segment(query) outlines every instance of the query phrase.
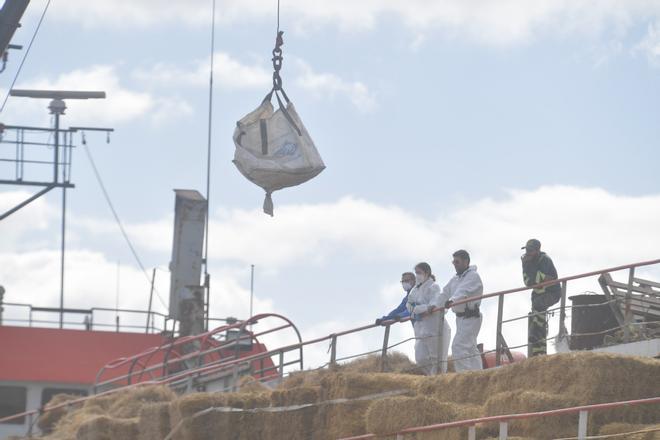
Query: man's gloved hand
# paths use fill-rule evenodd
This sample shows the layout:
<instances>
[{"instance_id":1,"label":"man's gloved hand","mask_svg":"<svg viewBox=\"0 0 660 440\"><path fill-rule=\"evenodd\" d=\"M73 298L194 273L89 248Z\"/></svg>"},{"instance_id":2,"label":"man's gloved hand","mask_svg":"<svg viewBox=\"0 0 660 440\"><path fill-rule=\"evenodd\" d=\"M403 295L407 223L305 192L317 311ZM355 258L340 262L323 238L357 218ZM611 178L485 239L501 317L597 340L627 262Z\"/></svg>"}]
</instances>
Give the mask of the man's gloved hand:
<instances>
[{"instance_id":1,"label":"man's gloved hand","mask_svg":"<svg viewBox=\"0 0 660 440\"><path fill-rule=\"evenodd\" d=\"M382 318L379 318L375 320L375 324L377 325L381 325L383 320Z\"/></svg>"},{"instance_id":2,"label":"man's gloved hand","mask_svg":"<svg viewBox=\"0 0 660 440\"><path fill-rule=\"evenodd\" d=\"M448 300L448 302L447 300L444 306L445 309L450 309L452 307L453 303L453 301L452 300Z\"/></svg>"}]
</instances>

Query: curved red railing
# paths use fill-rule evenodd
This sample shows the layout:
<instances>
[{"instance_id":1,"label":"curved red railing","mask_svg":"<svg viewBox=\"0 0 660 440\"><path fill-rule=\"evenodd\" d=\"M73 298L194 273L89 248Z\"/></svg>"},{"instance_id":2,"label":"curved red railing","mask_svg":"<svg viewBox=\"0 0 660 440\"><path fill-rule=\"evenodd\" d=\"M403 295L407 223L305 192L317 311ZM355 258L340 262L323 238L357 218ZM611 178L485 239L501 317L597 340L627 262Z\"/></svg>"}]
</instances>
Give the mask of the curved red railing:
<instances>
[{"instance_id":1,"label":"curved red railing","mask_svg":"<svg viewBox=\"0 0 660 440\"><path fill-rule=\"evenodd\" d=\"M152 347L138 354L113 360L99 370L95 381L94 390L104 387L126 386L136 382L141 382L145 376L150 380L161 379L182 371L205 366L225 364L228 360L239 360L254 354L259 354L263 347L258 341L257 337L292 328L299 343L303 342L300 333L291 320L279 314L267 313L257 315L247 320L225 325L198 335L182 337L156 347ZM284 324L258 332L246 331L247 327L270 318L274 318L285 322ZM218 337L232 330L238 330L238 338L223 340ZM254 348L248 353L241 353L241 342L249 342ZM266 371L262 368L257 378L275 375L274 367ZM300 360L302 369L302 357Z\"/></svg>"}]
</instances>

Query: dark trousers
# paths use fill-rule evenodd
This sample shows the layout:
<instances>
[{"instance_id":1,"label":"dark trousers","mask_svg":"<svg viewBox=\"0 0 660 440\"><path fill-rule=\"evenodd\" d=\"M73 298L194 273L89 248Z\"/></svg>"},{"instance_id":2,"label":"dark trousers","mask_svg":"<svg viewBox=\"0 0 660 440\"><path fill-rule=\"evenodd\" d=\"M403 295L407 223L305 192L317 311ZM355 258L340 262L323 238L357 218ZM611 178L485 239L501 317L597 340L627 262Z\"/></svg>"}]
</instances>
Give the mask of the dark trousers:
<instances>
[{"instance_id":1,"label":"dark trousers","mask_svg":"<svg viewBox=\"0 0 660 440\"><path fill-rule=\"evenodd\" d=\"M547 312L544 310L539 311L533 310L528 316L528 357L547 354L547 337L548 331Z\"/></svg>"}]
</instances>

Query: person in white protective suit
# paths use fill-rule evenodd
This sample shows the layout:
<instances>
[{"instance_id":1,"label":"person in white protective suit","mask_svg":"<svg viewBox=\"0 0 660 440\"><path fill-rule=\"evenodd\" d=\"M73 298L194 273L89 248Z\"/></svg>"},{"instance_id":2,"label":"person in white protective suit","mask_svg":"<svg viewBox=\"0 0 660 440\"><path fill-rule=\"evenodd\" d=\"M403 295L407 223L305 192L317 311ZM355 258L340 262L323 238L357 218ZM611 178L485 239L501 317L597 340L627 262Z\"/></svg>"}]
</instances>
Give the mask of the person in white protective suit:
<instances>
[{"instance_id":1,"label":"person in white protective suit","mask_svg":"<svg viewBox=\"0 0 660 440\"><path fill-rule=\"evenodd\" d=\"M451 338L451 330L442 314L432 312L441 306L449 299L449 295L443 295L440 288L436 283L430 267L427 263L419 263L415 268L415 286L409 293L406 307L410 313L416 339L415 346L415 360L420 369L427 375L435 375L440 371L444 373L447 369L447 363L448 351ZM442 339L438 336L442 327ZM438 369L438 360L440 360L440 369ZM442 347L438 346L442 341Z\"/></svg>"},{"instance_id":2,"label":"person in white protective suit","mask_svg":"<svg viewBox=\"0 0 660 440\"><path fill-rule=\"evenodd\" d=\"M470 297L481 296L483 292L483 285L476 266L470 266L470 257L468 251L460 250L454 253L452 262L456 270L456 274L443 289L443 294L450 298L444 305L446 309L452 308L456 316L456 333L452 345L452 356L456 373L457 372L483 369L481 354L477 347L477 337L481 327L483 318L479 310L480 300L472 301L454 306L453 303Z\"/></svg>"}]
</instances>

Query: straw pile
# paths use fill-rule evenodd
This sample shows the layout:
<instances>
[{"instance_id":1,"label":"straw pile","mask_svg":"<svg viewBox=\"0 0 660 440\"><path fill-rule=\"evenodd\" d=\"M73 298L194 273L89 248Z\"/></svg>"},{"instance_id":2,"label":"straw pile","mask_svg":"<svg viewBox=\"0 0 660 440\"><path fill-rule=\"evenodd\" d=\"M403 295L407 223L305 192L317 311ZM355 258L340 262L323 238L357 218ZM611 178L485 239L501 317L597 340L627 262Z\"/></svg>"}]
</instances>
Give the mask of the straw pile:
<instances>
[{"instance_id":1,"label":"straw pile","mask_svg":"<svg viewBox=\"0 0 660 440\"><path fill-rule=\"evenodd\" d=\"M493 395L487 401L485 407L485 415L490 416L542 411L574 406L578 404L575 400L554 394L535 391L508 391ZM513 420L509 425L510 432L515 432L528 437L539 439L548 439L560 437L574 437L578 418L578 414L571 414L542 419ZM485 427L484 432L494 435L499 431L497 426Z\"/></svg>"},{"instance_id":2,"label":"straw pile","mask_svg":"<svg viewBox=\"0 0 660 440\"><path fill-rule=\"evenodd\" d=\"M373 354L339 366L339 371L361 373L370 373L381 372L382 360L382 356ZM420 374L417 365L410 360L405 354L398 352L391 352L386 355L385 362L385 372L415 374Z\"/></svg>"},{"instance_id":3,"label":"straw pile","mask_svg":"<svg viewBox=\"0 0 660 440\"><path fill-rule=\"evenodd\" d=\"M603 426L598 433L602 435L626 434L626 436L617 438L624 438L630 440L660 440L660 424L652 425L629 424L625 423L612 423ZM640 431L649 431L647 432L641 432L637 434L628 434L632 432L638 432Z\"/></svg>"},{"instance_id":4,"label":"straw pile","mask_svg":"<svg viewBox=\"0 0 660 440\"><path fill-rule=\"evenodd\" d=\"M139 440L163 440L171 430L169 409L170 405L168 402L162 402L160 403L149 403L144 405L141 409L139 415L140 424L139 425Z\"/></svg>"},{"instance_id":5,"label":"straw pile","mask_svg":"<svg viewBox=\"0 0 660 440\"><path fill-rule=\"evenodd\" d=\"M139 422L137 418L126 419L118 418L113 418L106 416L95 416L84 421L80 426L77 432L76 440L105 440L128 439L133 439L137 438Z\"/></svg>"},{"instance_id":6,"label":"straw pile","mask_svg":"<svg viewBox=\"0 0 660 440\"><path fill-rule=\"evenodd\" d=\"M71 408L68 405L42 413L44 414L37 420L37 425L40 430L45 433L51 433L54 429L56 424L68 413ZM46 406L53 406L76 399L81 397L77 395L63 394L58 394L53 396Z\"/></svg>"},{"instance_id":7,"label":"straw pile","mask_svg":"<svg viewBox=\"0 0 660 440\"><path fill-rule=\"evenodd\" d=\"M182 397L171 403L170 408L170 423L172 428L181 425L174 439L181 440L192 440L215 439L219 433L234 430L249 431L240 433L247 438L258 438L261 428L260 420L253 414L232 410L263 408L270 406L270 396L265 393L194 393ZM219 408L204 414L199 413L210 408Z\"/></svg>"},{"instance_id":8,"label":"straw pile","mask_svg":"<svg viewBox=\"0 0 660 440\"><path fill-rule=\"evenodd\" d=\"M410 426L476 418L482 416L546 410L585 404L660 396L660 360L593 353L581 353L540 357L497 369L475 372L427 377L409 374L379 373L381 363L377 357L332 369L297 373L288 378L274 391L249 381L244 382L240 393L197 393L177 396L166 387L146 387L99 397L45 417L40 423L54 431L45 438L52 440L94 440L112 438L127 440L162 440L173 431L174 440L208 440L221 438L235 440L328 440L371 432L385 435ZM590 434L627 432L660 426L660 405L645 405L591 413L589 417ZM514 437L539 439L575 436L577 432L577 415L511 422L508 431ZM410 438L467 438L466 428L462 428ZM477 427L478 439L497 437L497 425ZM659 433L644 433L632 438L657 438ZM407 368L404 360L399 368Z\"/></svg>"},{"instance_id":9,"label":"straw pile","mask_svg":"<svg viewBox=\"0 0 660 440\"><path fill-rule=\"evenodd\" d=\"M366 424L368 432L380 435L392 434L402 429L476 417L480 416L480 409L475 407L468 407L446 402L441 402L436 399L423 396L399 397L387 398L376 401L371 404L366 415ZM448 440L467 438L467 429L453 429L442 432L442 438ZM429 439L438 438L438 432L434 433L417 434L417 439Z\"/></svg>"},{"instance_id":10,"label":"straw pile","mask_svg":"<svg viewBox=\"0 0 660 440\"><path fill-rule=\"evenodd\" d=\"M52 433L46 436L49 440L75 440L80 434L83 425L99 416L103 416L107 419L125 420L137 417L142 407L152 402L168 402L175 399L176 395L170 388L163 386L155 387L141 387L110 395L102 395L86 401L81 405L76 405L63 413L59 411L59 418L55 417L47 412L43 415L50 414L43 423L51 425ZM104 419L86 427L85 432L103 428L109 423ZM123 429L123 425L116 425L116 429ZM127 435L127 429L120 431ZM90 433L86 438L92 438ZM137 433L132 437L136 437Z\"/></svg>"}]
</instances>

